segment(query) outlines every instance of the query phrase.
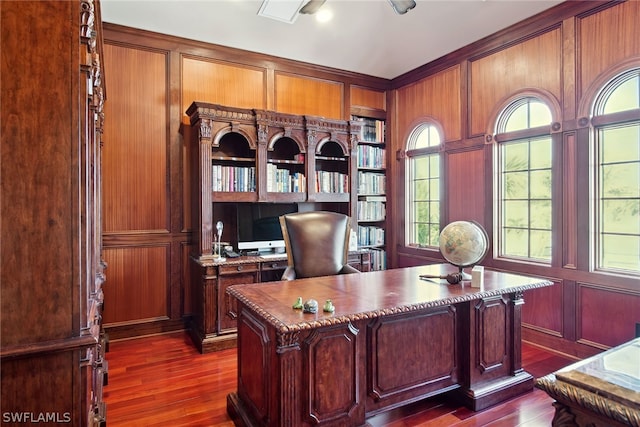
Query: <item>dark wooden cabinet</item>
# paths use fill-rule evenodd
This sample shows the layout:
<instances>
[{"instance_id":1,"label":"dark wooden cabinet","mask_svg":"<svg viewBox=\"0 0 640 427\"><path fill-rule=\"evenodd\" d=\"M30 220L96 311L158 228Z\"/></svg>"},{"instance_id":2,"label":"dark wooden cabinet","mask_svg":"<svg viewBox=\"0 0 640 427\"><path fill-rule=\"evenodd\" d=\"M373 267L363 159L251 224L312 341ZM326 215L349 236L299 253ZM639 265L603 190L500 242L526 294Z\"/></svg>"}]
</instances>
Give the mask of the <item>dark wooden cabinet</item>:
<instances>
[{"instance_id":1,"label":"dark wooden cabinet","mask_svg":"<svg viewBox=\"0 0 640 427\"><path fill-rule=\"evenodd\" d=\"M204 353L235 347L237 336L237 300L227 293L227 288L233 285L271 282L280 280L283 272L287 265L286 255L280 258L267 259L255 256L244 256L237 258L228 258L225 262L207 261L200 261L192 257L190 264L191 272L191 282L193 286L192 297L192 304L193 310L190 327L190 332L192 340L200 352ZM349 252L348 264L364 272L369 271L371 263L369 251Z\"/></svg>"},{"instance_id":2,"label":"dark wooden cabinet","mask_svg":"<svg viewBox=\"0 0 640 427\"><path fill-rule=\"evenodd\" d=\"M226 290L230 285L255 283L259 282L260 266L260 262L246 262L248 263L229 264L225 264L218 266L218 317L219 321L218 330L221 334L230 331L235 332L236 328L237 310L235 299L226 293Z\"/></svg>"},{"instance_id":3,"label":"dark wooden cabinet","mask_svg":"<svg viewBox=\"0 0 640 427\"><path fill-rule=\"evenodd\" d=\"M101 254L101 136L104 122L103 109L105 96L101 63L102 50L100 8L97 0L76 1L4 1L0 3L2 36L1 83L1 218L2 255L1 260L1 394L3 422L57 422L77 426L104 425L106 415L101 389L107 380L106 338L101 329L103 299L104 265Z\"/></svg>"}]
</instances>

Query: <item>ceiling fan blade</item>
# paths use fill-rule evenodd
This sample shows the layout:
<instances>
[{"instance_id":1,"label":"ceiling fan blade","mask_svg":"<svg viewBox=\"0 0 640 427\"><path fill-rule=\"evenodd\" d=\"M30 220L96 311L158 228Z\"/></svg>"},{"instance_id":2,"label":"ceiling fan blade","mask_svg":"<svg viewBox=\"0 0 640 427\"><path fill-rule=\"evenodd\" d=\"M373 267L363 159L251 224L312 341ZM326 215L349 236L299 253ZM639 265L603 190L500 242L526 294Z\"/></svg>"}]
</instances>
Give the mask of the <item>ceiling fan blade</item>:
<instances>
[{"instance_id":1,"label":"ceiling fan blade","mask_svg":"<svg viewBox=\"0 0 640 427\"><path fill-rule=\"evenodd\" d=\"M327 0L310 0L300 9L299 13L306 14L312 14L316 13L325 2Z\"/></svg>"},{"instance_id":2,"label":"ceiling fan blade","mask_svg":"<svg viewBox=\"0 0 640 427\"><path fill-rule=\"evenodd\" d=\"M393 8L397 14L404 14L415 7L417 3L413 0L389 0Z\"/></svg>"}]
</instances>

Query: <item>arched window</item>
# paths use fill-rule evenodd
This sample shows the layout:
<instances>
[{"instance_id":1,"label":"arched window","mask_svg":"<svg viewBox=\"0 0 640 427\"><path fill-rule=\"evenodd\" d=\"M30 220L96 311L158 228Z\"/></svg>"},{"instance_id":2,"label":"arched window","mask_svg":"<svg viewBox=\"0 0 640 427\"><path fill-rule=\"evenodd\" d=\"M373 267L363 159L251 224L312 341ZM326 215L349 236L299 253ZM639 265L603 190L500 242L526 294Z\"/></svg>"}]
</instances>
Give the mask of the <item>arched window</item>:
<instances>
[{"instance_id":1,"label":"arched window","mask_svg":"<svg viewBox=\"0 0 640 427\"><path fill-rule=\"evenodd\" d=\"M601 91L595 99L592 122L594 124L592 153L593 163L593 201L592 212L594 231L593 251L597 269L601 270L640 273L640 69L637 68L626 72L611 80Z\"/></svg>"},{"instance_id":2,"label":"arched window","mask_svg":"<svg viewBox=\"0 0 640 427\"><path fill-rule=\"evenodd\" d=\"M405 241L409 246L420 247L437 247L440 230L440 151L441 137L437 126L432 123L423 123L414 128L407 141L406 162L406 218Z\"/></svg>"},{"instance_id":3,"label":"arched window","mask_svg":"<svg viewBox=\"0 0 640 427\"><path fill-rule=\"evenodd\" d=\"M496 129L497 153L496 175L498 196L496 237L498 256L544 263L550 263L552 254L552 142L550 131L552 116L550 109L545 103L534 97L523 97L509 104L498 117Z\"/></svg>"}]
</instances>

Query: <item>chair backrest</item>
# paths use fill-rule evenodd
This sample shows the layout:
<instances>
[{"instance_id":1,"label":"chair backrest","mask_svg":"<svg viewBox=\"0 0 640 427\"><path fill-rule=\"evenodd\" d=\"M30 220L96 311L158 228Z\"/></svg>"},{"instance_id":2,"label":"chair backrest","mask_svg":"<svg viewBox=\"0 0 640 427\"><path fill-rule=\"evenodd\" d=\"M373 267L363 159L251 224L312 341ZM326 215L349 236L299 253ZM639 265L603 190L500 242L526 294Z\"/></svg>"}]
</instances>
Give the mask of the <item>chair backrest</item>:
<instances>
[{"instance_id":1,"label":"chair backrest","mask_svg":"<svg viewBox=\"0 0 640 427\"><path fill-rule=\"evenodd\" d=\"M347 262L351 220L349 216L335 212L319 211L310 211L287 214L280 217L282 232L286 247L289 267L295 269L296 278L325 276L339 274Z\"/></svg>"}]
</instances>

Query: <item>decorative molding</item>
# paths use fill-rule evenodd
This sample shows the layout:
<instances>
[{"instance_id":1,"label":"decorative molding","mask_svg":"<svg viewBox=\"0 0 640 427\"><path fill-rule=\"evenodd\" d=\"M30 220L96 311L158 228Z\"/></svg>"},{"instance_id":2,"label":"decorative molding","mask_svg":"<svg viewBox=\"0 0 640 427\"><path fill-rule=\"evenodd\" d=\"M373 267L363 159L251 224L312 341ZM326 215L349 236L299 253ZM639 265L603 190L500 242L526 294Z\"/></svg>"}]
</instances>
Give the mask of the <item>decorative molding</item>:
<instances>
[{"instance_id":1,"label":"decorative molding","mask_svg":"<svg viewBox=\"0 0 640 427\"><path fill-rule=\"evenodd\" d=\"M565 407L567 406L576 405L583 409L619 422L625 425L636 426L640 425L640 410L617 402L603 396L558 380L554 373L549 375L536 379L535 384L536 387L545 391L553 398L557 400L559 404L553 404L556 408L556 416L562 421L556 424L554 416L554 425L576 425L571 423L572 419L566 412L572 412Z\"/></svg>"},{"instance_id":2,"label":"decorative molding","mask_svg":"<svg viewBox=\"0 0 640 427\"><path fill-rule=\"evenodd\" d=\"M275 328L278 334L288 334L318 328L386 316L451 305L509 294L516 294L527 290L549 286L550 281L542 280L538 282L509 288L509 293L502 290L481 291L476 293L446 298L438 300L400 306L333 317L319 318L311 320L305 320L292 324L286 324L249 298L244 295L242 286L235 285L228 288L227 292L237 299L249 309L255 312Z\"/></svg>"}]
</instances>

